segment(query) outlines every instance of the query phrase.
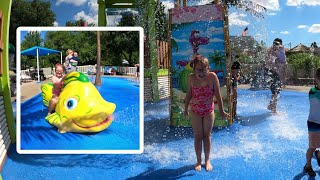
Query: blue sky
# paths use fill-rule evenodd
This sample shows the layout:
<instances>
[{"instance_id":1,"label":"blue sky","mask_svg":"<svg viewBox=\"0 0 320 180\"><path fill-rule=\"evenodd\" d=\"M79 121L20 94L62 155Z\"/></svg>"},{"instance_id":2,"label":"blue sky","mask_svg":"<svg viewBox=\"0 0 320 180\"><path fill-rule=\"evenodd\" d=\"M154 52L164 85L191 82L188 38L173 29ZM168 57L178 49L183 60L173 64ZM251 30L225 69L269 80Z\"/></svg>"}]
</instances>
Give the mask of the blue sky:
<instances>
[{"instance_id":1,"label":"blue sky","mask_svg":"<svg viewBox=\"0 0 320 180\"><path fill-rule=\"evenodd\" d=\"M238 9L230 8L229 15L230 35L239 35L244 28L248 26L248 35L253 37L259 41L263 40L269 46L276 37L283 39L284 45L289 48L291 42L291 48L301 43L309 47L313 41L320 45L320 20L319 16L320 8L320 0L251 0L254 2L264 6L269 10L264 15L264 19L258 19L251 16L250 13ZM73 21L82 18L88 22L97 24L97 13L98 9L97 0L50 0L53 12L56 14L56 19L55 26L64 26L66 21L71 20ZM204 4L213 0L189 0L189 5L197 5ZM173 0L162 0L162 1L168 9L173 7ZM108 19L108 23L114 26L117 21L121 18L119 16Z\"/></svg>"}]
</instances>

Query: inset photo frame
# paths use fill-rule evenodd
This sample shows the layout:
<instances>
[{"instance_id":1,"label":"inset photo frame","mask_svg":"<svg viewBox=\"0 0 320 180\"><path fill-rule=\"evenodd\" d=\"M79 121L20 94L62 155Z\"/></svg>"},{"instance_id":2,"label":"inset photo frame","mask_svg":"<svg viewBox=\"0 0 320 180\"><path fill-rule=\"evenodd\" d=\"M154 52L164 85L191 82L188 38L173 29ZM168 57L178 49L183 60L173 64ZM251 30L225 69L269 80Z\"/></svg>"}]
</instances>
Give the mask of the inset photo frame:
<instances>
[{"instance_id":1,"label":"inset photo frame","mask_svg":"<svg viewBox=\"0 0 320 180\"><path fill-rule=\"evenodd\" d=\"M141 27L18 27L17 32L17 82L17 127L17 153L22 154L139 154L143 152L144 140L143 136L144 128L143 122L144 106L143 98L144 90L143 86L144 68L143 58L144 32ZM25 96L30 96L30 92L37 94L26 100Z\"/></svg>"}]
</instances>

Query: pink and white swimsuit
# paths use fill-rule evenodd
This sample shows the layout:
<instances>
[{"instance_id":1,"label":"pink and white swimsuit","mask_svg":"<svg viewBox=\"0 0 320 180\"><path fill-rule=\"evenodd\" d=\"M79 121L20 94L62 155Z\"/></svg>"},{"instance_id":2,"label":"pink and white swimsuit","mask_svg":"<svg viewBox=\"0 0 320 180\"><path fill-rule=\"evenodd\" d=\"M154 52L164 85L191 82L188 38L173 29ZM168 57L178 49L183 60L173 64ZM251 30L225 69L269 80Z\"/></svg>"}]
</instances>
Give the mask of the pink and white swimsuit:
<instances>
[{"instance_id":1,"label":"pink and white swimsuit","mask_svg":"<svg viewBox=\"0 0 320 180\"><path fill-rule=\"evenodd\" d=\"M208 115L213 111L214 111L214 105L213 98L214 92L212 88L211 89L208 85L203 87L192 86L192 95L191 108L193 112L197 114L201 117L204 117Z\"/></svg>"},{"instance_id":2,"label":"pink and white swimsuit","mask_svg":"<svg viewBox=\"0 0 320 180\"><path fill-rule=\"evenodd\" d=\"M54 94L58 96L60 95L62 89L63 83L62 78L59 79L58 77L58 80L53 83L52 95L53 94Z\"/></svg>"}]
</instances>

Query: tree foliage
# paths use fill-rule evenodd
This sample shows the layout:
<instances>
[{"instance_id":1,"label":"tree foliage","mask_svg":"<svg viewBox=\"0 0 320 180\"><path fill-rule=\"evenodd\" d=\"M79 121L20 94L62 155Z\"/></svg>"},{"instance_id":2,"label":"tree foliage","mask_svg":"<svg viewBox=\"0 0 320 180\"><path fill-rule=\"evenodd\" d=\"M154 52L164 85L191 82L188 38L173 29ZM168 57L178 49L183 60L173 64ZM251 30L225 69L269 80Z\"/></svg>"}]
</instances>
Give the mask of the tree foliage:
<instances>
[{"instance_id":1,"label":"tree foliage","mask_svg":"<svg viewBox=\"0 0 320 180\"><path fill-rule=\"evenodd\" d=\"M231 6L237 8L242 9L250 13L254 16L260 18L264 18L262 12L266 12L267 10L267 8L249 0L221 0L222 4L229 8ZM214 3L218 0L215 0L211 2Z\"/></svg>"},{"instance_id":2,"label":"tree foliage","mask_svg":"<svg viewBox=\"0 0 320 180\"><path fill-rule=\"evenodd\" d=\"M66 26L88 26L91 27L96 25L93 23L86 24L88 23L83 19L81 17L81 19L74 21L68 21L66 22Z\"/></svg>"},{"instance_id":3,"label":"tree foliage","mask_svg":"<svg viewBox=\"0 0 320 180\"><path fill-rule=\"evenodd\" d=\"M156 39L159 40L167 40L168 38L168 18L165 12L165 7L162 2L158 1L156 1L155 14L155 23ZM138 0L139 12L139 18L138 16L135 20L137 26L142 26L145 31L145 35L148 36L149 29L147 12L149 7L149 1L147 0Z\"/></svg>"},{"instance_id":4,"label":"tree foliage","mask_svg":"<svg viewBox=\"0 0 320 180\"><path fill-rule=\"evenodd\" d=\"M40 46L42 41L43 41L40 36L40 33L37 31L31 31L33 32L28 32L24 38L24 40L21 44L21 51L25 50L26 49L30 48L34 46Z\"/></svg>"},{"instance_id":5,"label":"tree foliage","mask_svg":"<svg viewBox=\"0 0 320 180\"><path fill-rule=\"evenodd\" d=\"M13 0L11 10L10 22L9 37L9 42L12 44L16 44L16 29L20 26L52 26L55 20L55 14L52 12L51 7L51 3L48 1L34 0L30 1L26 0Z\"/></svg>"},{"instance_id":6,"label":"tree foliage","mask_svg":"<svg viewBox=\"0 0 320 180\"><path fill-rule=\"evenodd\" d=\"M33 32L28 32L24 38L24 40L21 44L21 51L22 51L35 46L40 46L42 41L43 41L40 36L40 33L36 31L31 31ZM22 69L25 69L27 67L36 67L36 57L32 56L21 56L21 65Z\"/></svg>"},{"instance_id":7,"label":"tree foliage","mask_svg":"<svg viewBox=\"0 0 320 180\"><path fill-rule=\"evenodd\" d=\"M311 77L312 76L311 71L313 69L319 68L320 66L320 57L315 56L309 53L296 53L294 54L290 54L287 59L289 64L290 64L293 66L294 70L294 74L296 74L298 70L304 70L306 74L305 76L307 77Z\"/></svg>"}]
</instances>

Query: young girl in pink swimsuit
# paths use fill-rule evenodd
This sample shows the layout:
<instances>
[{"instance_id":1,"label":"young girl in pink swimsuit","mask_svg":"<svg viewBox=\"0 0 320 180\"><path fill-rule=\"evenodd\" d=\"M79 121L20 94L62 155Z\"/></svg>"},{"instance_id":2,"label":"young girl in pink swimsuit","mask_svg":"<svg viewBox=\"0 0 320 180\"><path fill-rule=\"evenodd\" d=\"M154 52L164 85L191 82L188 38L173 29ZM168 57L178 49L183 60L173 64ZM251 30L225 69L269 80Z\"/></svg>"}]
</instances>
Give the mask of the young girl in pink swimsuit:
<instances>
[{"instance_id":1,"label":"young girl in pink swimsuit","mask_svg":"<svg viewBox=\"0 0 320 180\"><path fill-rule=\"evenodd\" d=\"M63 77L64 79L63 72L64 72L63 65L58 63L58 64L55 65L55 76L52 77L52 81L54 88L53 86L52 94L53 94L51 99L49 103L48 114L49 116L53 110L54 110L56 105L58 101L58 98L62 89L63 83Z\"/></svg>"},{"instance_id":2,"label":"young girl in pink swimsuit","mask_svg":"<svg viewBox=\"0 0 320 180\"><path fill-rule=\"evenodd\" d=\"M185 99L185 110L184 115L188 116L189 112L188 111L189 103L191 106L191 124L193 129L194 135L194 142L195 150L197 158L197 163L195 164L195 168L197 171L201 171L201 165L202 143L204 144L205 162L205 167L207 171L212 171L212 166L210 162L211 138L211 131L213 127L215 115L214 110L214 101L213 96L215 96L217 101L221 117L225 119L228 115L223 109L223 104L220 92L220 85L217 76L214 72L210 72L208 59L202 56L198 55L194 57L193 64L194 73L189 75L188 80L187 93Z\"/></svg>"}]
</instances>

